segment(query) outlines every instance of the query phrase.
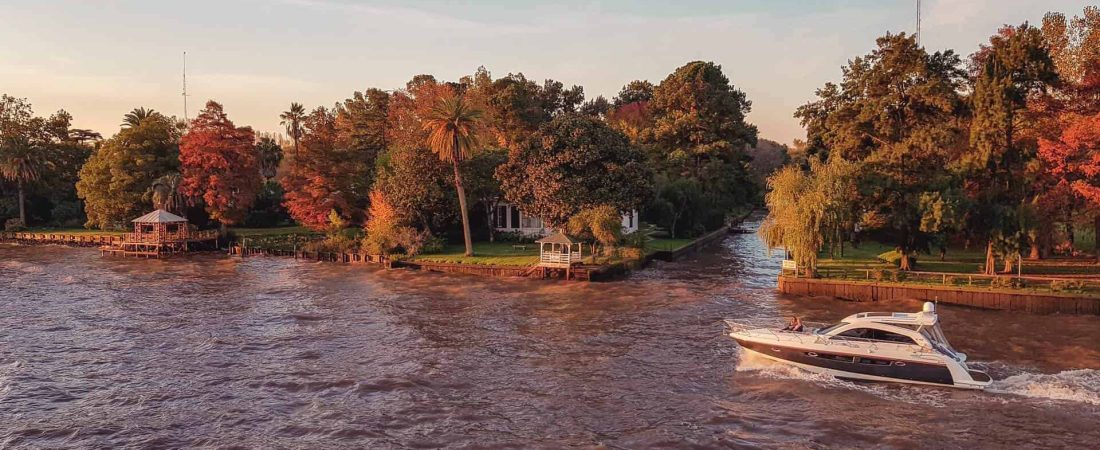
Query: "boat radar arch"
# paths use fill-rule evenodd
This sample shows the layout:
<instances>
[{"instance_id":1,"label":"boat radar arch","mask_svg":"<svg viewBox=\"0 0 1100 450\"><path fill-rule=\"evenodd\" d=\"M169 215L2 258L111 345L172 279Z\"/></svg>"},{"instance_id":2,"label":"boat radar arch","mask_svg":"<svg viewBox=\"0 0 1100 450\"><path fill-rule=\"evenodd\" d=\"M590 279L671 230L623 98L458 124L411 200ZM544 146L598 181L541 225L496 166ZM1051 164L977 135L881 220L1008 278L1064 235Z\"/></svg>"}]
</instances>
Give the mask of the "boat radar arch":
<instances>
[{"instance_id":1,"label":"boat radar arch","mask_svg":"<svg viewBox=\"0 0 1100 450\"><path fill-rule=\"evenodd\" d=\"M922 310L922 312L931 313L935 313L936 311L935 304L932 302L924 302Z\"/></svg>"}]
</instances>

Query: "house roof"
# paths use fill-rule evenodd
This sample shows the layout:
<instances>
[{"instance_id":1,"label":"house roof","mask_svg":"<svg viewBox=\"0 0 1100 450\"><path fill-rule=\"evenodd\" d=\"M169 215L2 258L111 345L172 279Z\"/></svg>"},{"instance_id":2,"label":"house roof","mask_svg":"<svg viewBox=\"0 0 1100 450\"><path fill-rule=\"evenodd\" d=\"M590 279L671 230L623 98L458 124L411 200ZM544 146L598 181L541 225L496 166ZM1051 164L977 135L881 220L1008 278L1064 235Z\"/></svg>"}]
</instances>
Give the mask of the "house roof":
<instances>
[{"instance_id":1,"label":"house roof","mask_svg":"<svg viewBox=\"0 0 1100 450\"><path fill-rule=\"evenodd\" d=\"M134 223L178 223L187 222L187 219L168 212L159 208L158 210L151 212L131 221Z\"/></svg>"},{"instance_id":2,"label":"house roof","mask_svg":"<svg viewBox=\"0 0 1100 450\"><path fill-rule=\"evenodd\" d=\"M582 242L574 239L570 237L559 231L556 231L548 236L540 239L535 242L541 244L546 243L568 245L576 244Z\"/></svg>"}]
</instances>

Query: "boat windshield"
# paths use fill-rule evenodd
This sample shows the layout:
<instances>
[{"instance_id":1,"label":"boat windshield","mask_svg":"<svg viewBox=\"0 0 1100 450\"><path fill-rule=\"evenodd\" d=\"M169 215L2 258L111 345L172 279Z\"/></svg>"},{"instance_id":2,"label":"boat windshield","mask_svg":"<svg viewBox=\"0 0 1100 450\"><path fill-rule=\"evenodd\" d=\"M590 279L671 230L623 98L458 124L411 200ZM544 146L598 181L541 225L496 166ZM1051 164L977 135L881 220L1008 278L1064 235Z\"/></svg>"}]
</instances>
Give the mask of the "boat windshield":
<instances>
[{"instance_id":1,"label":"boat windshield","mask_svg":"<svg viewBox=\"0 0 1100 450\"><path fill-rule=\"evenodd\" d=\"M928 327L923 327L920 331L923 336L930 342L935 349L943 353L953 356L957 355L957 351L951 347L938 324Z\"/></svg>"},{"instance_id":2,"label":"boat windshield","mask_svg":"<svg viewBox=\"0 0 1100 450\"><path fill-rule=\"evenodd\" d=\"M846 322L840 322L840 323L816 330L814 334L821 335L825 335L834 330L838 328L849 324Z\"/></svg>"}]
</instances>

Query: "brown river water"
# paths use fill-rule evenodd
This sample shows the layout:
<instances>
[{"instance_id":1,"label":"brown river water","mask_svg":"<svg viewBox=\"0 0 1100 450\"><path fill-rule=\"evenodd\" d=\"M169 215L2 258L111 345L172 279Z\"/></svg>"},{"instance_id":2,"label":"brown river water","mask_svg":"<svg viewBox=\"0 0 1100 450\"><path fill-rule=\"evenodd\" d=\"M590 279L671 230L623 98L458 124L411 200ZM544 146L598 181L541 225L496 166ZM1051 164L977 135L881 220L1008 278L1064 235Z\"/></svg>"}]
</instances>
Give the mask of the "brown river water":
<instances>
[{"instance_id":1,"label":"brown river water","mask_svg":"<svg viewBox=\"0 0 1100 450\"><path fill-rule=\"evenodd\" d=\"M1100 317L1027 315L944 306L938 308L951 343L998 380L987 392L838 381L743 357L725 333L724 318L771 324L792 313L813 321L832 321L863 310L919 310L919 302L853 303L836 300L786 298L774 293L778 256L767 256L756 235L734 235L708 251L675 263L658 263L622 281L590 284L478 278L259 257L242 260L210 255L154 261L102 257L90 249L0 245L0 448L224 447L265 448L564 448L717 448L740 447L820 448L1093 447L1100 441Z\"/></svg>"}]
</instances>

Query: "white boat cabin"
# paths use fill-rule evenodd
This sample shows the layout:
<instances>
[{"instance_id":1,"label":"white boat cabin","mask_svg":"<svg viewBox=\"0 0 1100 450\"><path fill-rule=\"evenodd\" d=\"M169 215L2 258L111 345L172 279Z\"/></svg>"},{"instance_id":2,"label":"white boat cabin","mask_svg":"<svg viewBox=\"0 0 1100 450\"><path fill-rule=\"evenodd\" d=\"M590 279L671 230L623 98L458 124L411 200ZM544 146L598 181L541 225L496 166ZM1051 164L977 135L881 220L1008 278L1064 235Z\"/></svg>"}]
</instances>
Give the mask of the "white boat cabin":
<instances>
[{"instance_id":1,"label":"white boat cabin","mask_svg":"<svg viewBox=\"0 0 1100 450\"><path fill-rule=\"evenodd\" d=\"M539 217L527 214L511 204L501 202L496 208L492 217L494 230L498 232L517 232L531 236L548 236L551 230L547 228ZM623 234L627 234L637 231L639 226L637 209L622 215Z\"/></svg>"}]
</instances>

